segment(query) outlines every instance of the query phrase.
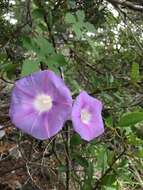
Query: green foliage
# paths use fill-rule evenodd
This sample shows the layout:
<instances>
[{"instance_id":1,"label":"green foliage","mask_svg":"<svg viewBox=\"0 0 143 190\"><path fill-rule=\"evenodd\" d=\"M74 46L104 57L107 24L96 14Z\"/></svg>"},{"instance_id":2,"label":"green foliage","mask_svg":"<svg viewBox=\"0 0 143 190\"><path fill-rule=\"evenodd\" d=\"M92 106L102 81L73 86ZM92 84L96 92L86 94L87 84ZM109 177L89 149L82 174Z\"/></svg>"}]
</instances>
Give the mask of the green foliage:
<instances>
[{"instance_id":1,"label":"green foliage","mask_svg":"<svg viewBox=\"0 0 143 190\"><path fill-rule=\"evenodd\" d=\"M112 187L112 186L116 181L116 175L114 174L108 174L110 175L106 175L102 180L102 185L108 187Z\"/></svg>"},{"instance_id":2,"label":"green foliage","mask_svg":"<svg viewBox=\"0 0 143 190\"><path fill-rule=\"evenodd\" d=\"M54 53L50 56L49 57L46 62L47 65L49 69L50 69L58 73L59 72L59 68L62 67L64 67L67 63L65 58L62 54L58 54Z\"/></svg>"},{"instance_id":3,"label":"green foliage","mask_svg":"<svg viewBox=\"0 0 143 190\"><path fill-rule=\"evenodd\" d=\"M39 70L39 66L37 61L31 60L26 60L23 62L21 75L22 77L32 74L34 72L38 71Z\"/></svg>"},{"instance_id":4,"label":"green foliage","mask_svg":"<svg viewBox=\"0 0 143 190\"><path fill-rule=\"evenodd\" d=\"M132 113L128 113L121 117L120 121L119 122L119 126L123 127L127 127L132 126L138 123L139 122L143 121L143 112L130 112Z\"/></svg>"},{"instance_id":5,"label":"green foliage","mask_svg":"<svg viewBox=\"0 0 143 190\"><path fill-rule=\"evenodd\" d=\"M75 148L73 147L79 145L83 142L82 141L79 135L78 134L74 134L71 138L70 143L73 148Z\"/></svg>"},{"instance_id":6,"label":"green foliage","mask_svg":"<svg viewBox=\"0 0 143 190\"><path fill-rule=\"evenodd\" d=\"M85 21L85 15L84 11L78 10L75 15L71 14L72 13L67 13L65 17L65 21L66 23L71 25L73 30L74 31L77 38L79 39L85 36L83 34L86 32L95 32L95 28L94 25L90 24L92 23L86 22Z\"/></svg>"},{"instance_id":7,"label":"green foliage","mask_svg":"<svg viewBox=\"0 0 143 190\"><path fill-rule=\"evenodd\" d=\"M51 43L45 38L41 36L37 36L31 39L26 37L23 37L23 46L32 53L34 53L35 61L35 67L38 62L41 63L43 63L48 66L48 68L56 72L59 72L59 67L66 65L66 61L65 57L61 54L59 53L55 53L54 49ZM32 67L29 67L29 71L30 69L32 70L28 72L30 73L34 72L33 71ZM37 68L34 69L37 70Z\"/></svg>"},{"instance_id":8,"label":"green foliage","mask_svg":"<svg viewBox=\"0 0 143 190\"><path fill-rule=\"evenodd\" d=\"M131 80L134 82L138 82L140 78L139 68L139 64L138 63L134 63L132 64L131 73Z\"/></svg>"},{"instance_id":9,"label":"green foliage","mask_svg":"<svg viewBox=\"0 0 143 190\"><path fill-rule=\"evenodd\" d=\"M48 176L54 185L53 189L58 189L55 182L55 176L57 183L66 185L66 181L65 177L68 171L73 190L93 190L97 185L99 190L139 190L143 188L142 176L143 142L143 132L142 128L143 118L143 102L142 98L143 80L143 69L142 65L143 55L143 45L142 28L143 22L142 15L136 12L129 11L121 6L119 10L115 4L112 8L108 1L95 0L81 1L78 2L74 0L66 1L41 1L35 0L28 3L30 1L15 1L15 5L9 5L8 1L4 1L0 2L1 11L0 14L0 78L4 81L10 80L12 82L22 77L30 74L41 69L50 69L60 74L63 70L64 79L71 90L74 99L81 90L85 90L91 95L99 98L103 103L103 116L105 127L105 131L104 135L88 143L84 141L70 129L69 136L69 155L67 156L66 148L64 144L63 131L53 138L47 146L47 141L42 143L41 148L37 143L33 149L37 152L37 149L44 150L47 155L43 155L42 161L38 159L38 163L32 161L36 166L40 165L41 172L41 162L45 161L44 170L48 165ZM12 17L16 19L18 23L14 24L5 19L5 14L13 12ZM118 157L125 148L125 152L118 159ZM42 170L42 176L47 177ZM70 160L69 166L65 163ZM54 173L54 179L51 177Z\"/></svg>"},{"instance_id":10,"label":"green foliage","mask_svg":"<svg viewBox=\"0 0 143 190\"><path fill-rule=\"evenodd\" d=\"M33 51L36 55L38 60L41 61L45 61L48 56L52 54L54 51L54 50L51 43L49 43L49 41L45 38L41 36L37 36L33 38L29 38L25 37L23 39L23 46L28 50Z\"/></svg>"}]
</instances>

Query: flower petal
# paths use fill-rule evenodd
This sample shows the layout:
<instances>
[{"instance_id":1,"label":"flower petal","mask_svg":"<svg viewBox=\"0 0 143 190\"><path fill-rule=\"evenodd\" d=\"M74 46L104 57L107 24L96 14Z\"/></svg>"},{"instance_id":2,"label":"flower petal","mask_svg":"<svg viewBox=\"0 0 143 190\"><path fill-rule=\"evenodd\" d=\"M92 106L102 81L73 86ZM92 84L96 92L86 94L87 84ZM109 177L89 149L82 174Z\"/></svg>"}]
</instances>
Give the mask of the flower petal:
<instances>
[{"instance_id":1,"label":"flower petal","mask_svg":"<svg viewBox=\"0 0 143 190\"><path fill-rule=\"evenodd\" d=\"M69 90L62 79L53 72L48 70L44 70L46 71L41 71L33 74L27 77L25 77L16 82L15 86L12 93L11 103L9 113L12 121L15 126L19 128L24 132L29 134L36 138L41 139L47 139L59 132L63 126L67 119L68 120L71 113L72 105L72 98ZM47 109L38 109L45 105L47 102L47 97L51 97L51 106ZM38 101L38 106L35 107L35 100ZM37 97L43 97L38 99Z\"/></svg>"},{"instance_id":2,"label":"flower petal","mask_svg":"<svg viewBox=\"0 0 143 190\"><path fill-rule=\"evenodd\" d=\"M104 131L104 126L101 114L102 108L102 103L98 100L90 96L85 92L81 92L79 96L77 97L73 106L72 113L72 118L73 126L76 132L84 139L88 141L89 141L97 137L103 133ZM89 123L86 124L82 122L81 117L81 112L83 109L88 110L91 115L91 119L90 119Z\"/></svg>"}]
</instances>

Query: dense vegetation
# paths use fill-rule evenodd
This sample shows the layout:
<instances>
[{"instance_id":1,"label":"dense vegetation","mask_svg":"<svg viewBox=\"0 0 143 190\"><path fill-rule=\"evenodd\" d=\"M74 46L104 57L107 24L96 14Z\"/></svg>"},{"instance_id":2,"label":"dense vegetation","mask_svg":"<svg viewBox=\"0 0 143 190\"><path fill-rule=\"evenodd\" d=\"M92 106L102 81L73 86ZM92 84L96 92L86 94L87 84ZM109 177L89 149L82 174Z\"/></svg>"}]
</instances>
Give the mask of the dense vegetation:
<instances>
[{"instance_id":1,"label":"dense vegetation","mask_svg":"<svg viewBox=\"0 0 143 190\"><path fill-rule=\"evenodd\" d=\"M4 0L0 2L0 102L0 123L1 127L0 132L5 135L0 135L0 176L1 190L6 183L11 187L12 181L6 176L9 175L11 179L15 180L14 174L9 172L18 170L24 177L19 182L21 186L19 188L28 189L30 185L33 190L37 189L96 190L139 190L143 189L143 74L143 2L140 0L125 1L115 0L61 0L19 0L12 1ZM71 128L66 131L66 127L55 137L45 141L39 141L25 134L14 128L12 128L7 114L9 106L11 89L15 81L41 69L50 69L62 76L72 92L73 99L82 90L86 90L90 95L94 96L102 101L104 105L103 116L105 127L105 134L88 143L80 138ZM3 165L11 162L12 159L17 164L14 168L12 164L8 169ZM3 149L7 145L7 154ZM12 148L8 144L13 144ZM11 150L15 151L13 154Z\"/></svg>"}]
</instances>

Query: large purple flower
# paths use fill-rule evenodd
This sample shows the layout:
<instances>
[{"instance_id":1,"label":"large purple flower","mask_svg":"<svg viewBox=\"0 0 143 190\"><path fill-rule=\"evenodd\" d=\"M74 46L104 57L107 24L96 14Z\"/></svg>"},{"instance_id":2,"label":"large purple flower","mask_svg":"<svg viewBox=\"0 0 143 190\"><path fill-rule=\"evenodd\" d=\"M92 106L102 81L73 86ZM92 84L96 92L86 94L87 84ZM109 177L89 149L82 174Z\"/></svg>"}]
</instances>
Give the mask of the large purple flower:
<instances>
[{"instance_id":1,"label":"large purple flower","mask_svg":"<svg viewBox=\"0 0 143 190\"><path fill-rule=\"evenodd\" d=\"M102 103L98 100L90 96L85 92L83 92L85 91L81 92L79 96L77 97L73 106L72 113L72 118L73 126L76 132L85 140L89 141L100 135L104 132L104 127L102 118L101 114L102 108Z\"/></svg>"},{"instance_id":2,"label":"large purple flower","mask_svg":"<svg viewBox=\"0 0 143 190\"><path fill-rule=\"evenodd\" d=\"M22 130L22 131L31 135L38 139L47 139L58 133L62 128L66 120L68 120L70 117L72 106L72 98L69 90L66 86L61 78L57 76L54 72L47 70L43 71L40 71L29 76L23 78L17 81L13 90L12 95L10 110L10 116L12 121L14 125Z\"/></svg>"}]
</instances>

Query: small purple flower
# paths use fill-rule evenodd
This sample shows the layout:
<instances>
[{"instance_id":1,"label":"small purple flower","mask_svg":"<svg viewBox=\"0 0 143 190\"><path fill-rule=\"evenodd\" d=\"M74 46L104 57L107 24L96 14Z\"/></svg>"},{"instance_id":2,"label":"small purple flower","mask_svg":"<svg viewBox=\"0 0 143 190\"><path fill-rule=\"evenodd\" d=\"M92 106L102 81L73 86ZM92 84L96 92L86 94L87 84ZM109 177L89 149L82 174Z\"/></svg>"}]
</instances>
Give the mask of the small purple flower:
<instances>
[{"instance_id":1,"label":"small purple flower","mask_svg":"<svg viewBox=\"0 0 143 190\"><path fill-rule=\"evenodd\" d=\"M85 140L89 141L100 135L104 132L104 126L101 113L102 111L102 102L90 96L85 92L84 91L80 93L78 97L77 97L73 106L72 113L72 118L73 126L76 132Z\"/></svg>"},{"instance_id":2,"label":"small purple flower","mask_svg":"<svg viewBox=\"0 0 143 190\"><path fill-rule=\"evenodd\" d=\"M53 72L48 70L40 71L29 76L23 78L17 81L13 90L10 108L10 116L12 121L15 126L19 128L24 132L29 134L38 139L47 139L53 136L59 132L62 128L64 124L70 117L72 106L72 98L69 90L64 83L62 79Z\"/></svg>"}]
</instances>

